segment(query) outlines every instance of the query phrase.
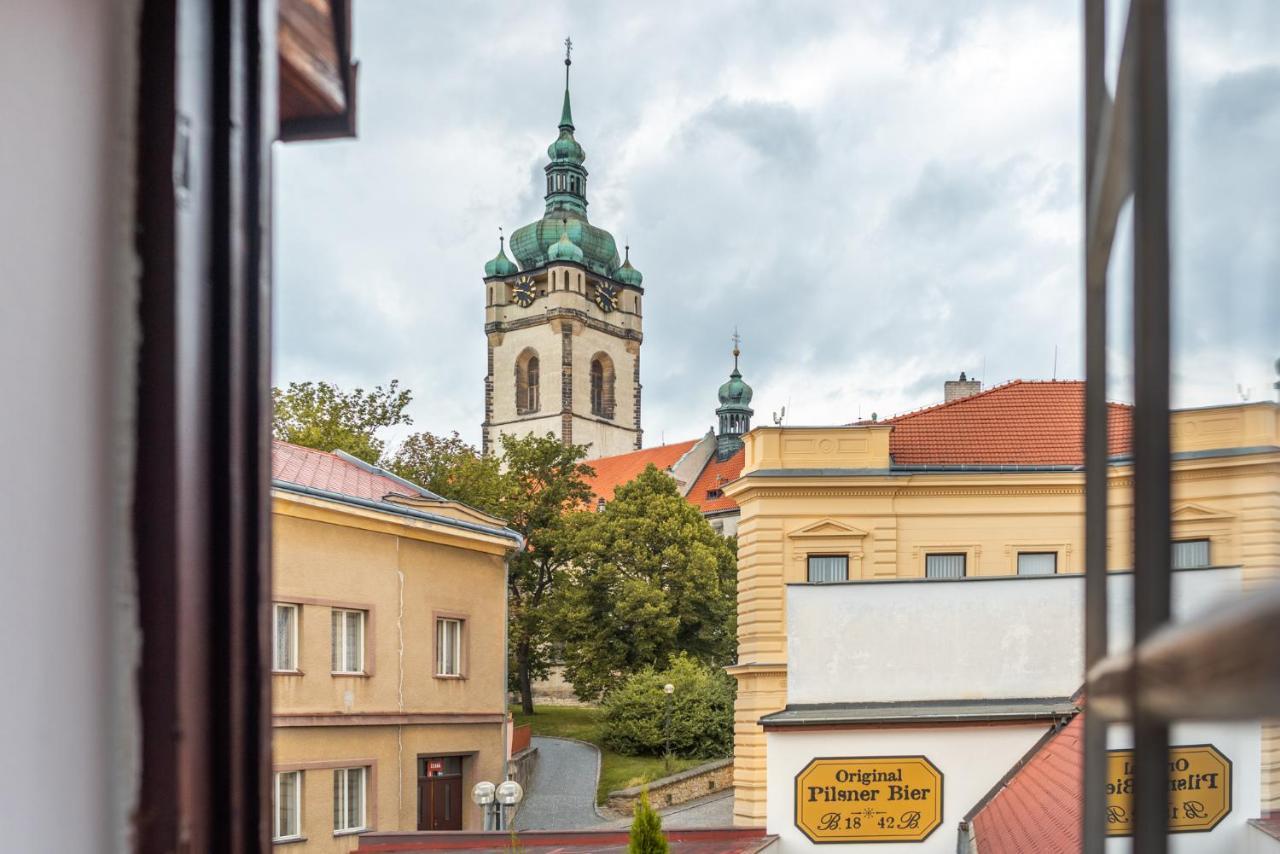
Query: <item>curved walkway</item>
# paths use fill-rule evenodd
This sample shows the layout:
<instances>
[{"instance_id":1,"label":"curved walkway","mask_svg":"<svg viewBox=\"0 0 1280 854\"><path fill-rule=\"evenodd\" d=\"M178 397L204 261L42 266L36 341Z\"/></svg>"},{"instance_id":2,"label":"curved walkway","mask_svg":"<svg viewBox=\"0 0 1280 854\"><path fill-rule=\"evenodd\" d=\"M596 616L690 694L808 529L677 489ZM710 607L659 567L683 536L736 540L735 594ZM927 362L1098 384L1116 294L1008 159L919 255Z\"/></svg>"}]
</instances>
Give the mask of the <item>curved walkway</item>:
<instances>
[{"instance_id":1,"label":"curved walkway","mask_svg":"<svg viewBox=\"0 0 1280 854\"><path fill-rule=\"evenodd\" d=\"M586 743L567 739L536 736L531 739L538 752L537 763L530 786L515 821L516 829L521 830L589 828L604 823L594 808L601 756L597 748Z\"/></svg>"}]
</instances>

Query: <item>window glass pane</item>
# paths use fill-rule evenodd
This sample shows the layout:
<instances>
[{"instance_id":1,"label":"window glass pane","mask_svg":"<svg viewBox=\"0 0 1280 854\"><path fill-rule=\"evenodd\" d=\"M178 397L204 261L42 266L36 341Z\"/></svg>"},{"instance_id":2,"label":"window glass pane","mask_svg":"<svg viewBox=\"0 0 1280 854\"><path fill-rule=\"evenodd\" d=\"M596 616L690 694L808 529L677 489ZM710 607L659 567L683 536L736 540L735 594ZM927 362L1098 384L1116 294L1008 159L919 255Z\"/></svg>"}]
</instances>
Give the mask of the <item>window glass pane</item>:
<instances>
[{"instance_id":1,"label":"window glass pane","mask_svg":"<svg viewBox=\"0 0 1280 854\"><path fill-rule=\"evenodd\" d=\"M812 583L835 582L848 580L848 556L808 556L808 581Z\"/></svg>"},{"instance_id":2,"label":"window glass pane","mask_svg":"<svg viewBox=\"0 0 1280 854\"><path fill-rule=\"evenodd\" d=\"M275 838L285 838L299 835L299 794L300 772L284 772L276 774Z\"/></svg>"},{"instance_id":3,"label":"window glass pane","mask_svg":"<svg viewBox=\"0 0 1280 854\"><path fill-rule=\"evenodd\" d=\"M1019 575L1052 575L1056 573L1056 553L1052 552L1032 553L1023 552L1018 554L1017 570Z\"/></svg>"},{"instance_id":4,"label":"window glass pane","mask_svg":"<svg viewBox=\"0 0 1280 854\"><path fill-rule=\"evenodd\" d=\"M343 623L341 617L341 612L337 610L333 610L331 616L331 670L336 671L340 671Z\"/></svg>"},{"instance_id":5,"label":"window glass pane","mask_svg":"<svg viewBox=\"0 0 1280 854\"><path fill-rule=\"evenodd\" d=\"M1210 566L1209 540L1205 539L1197 540L1176 541L1172 545L1172 564L1175 569L1193 568Z\"/></svg>"},{"instance_id":6,"label":"window glass pane","mask_svg":"<svg viewBox=\"0 0 1280 854\"><path fill-rule=\"evenodd\" d=\"M926 578L960 578L966 576L966 554L927 554L926 559Z\"/></svg>"},{"instance_id":7,"label":"window glass pane","mask_svg":"<svg viewBox=\"0 0 1280 854\"><path fill-rule=\"evenodd\" d=\"M345 641L346 646L345 655L345 671L350 672L358 672L362 670L362 658L363 612L349 611L345 615L347 627Z\"/></svg>"},{"instance_id":8,"label":"window glass pane","mask_svg":"<svg viewBox=\"0 0 1280 854\"><path fill-rule=\"evenodd\" d=\"M343 801L345 769L335 769L333 775L333 825L335 830L341 830L345 829Z\"/></svg>"},{"instance_id":9,"label":"window glass pane","mask_svg":"<svg viewBox=\"0 0 1280 854\"><path fill-rule=\"evenodd\" d=\"M296 669L294 644L295 630L296 608L289 605L275 605L275 645L274 666L275 670L291 670Z\"/></svg>"},{"instance_id":10,"label":"window glass pane","mask_svg":"<svg viewBox=\"0 0 1280 854\"><path fill-rule=\"evenodd\" d=\"M365 768L354 768L348 770L346 779L347 785L346 795L347 817L346 828L351 829L357 829L364 826L364 792Z\"/></svg>"}]
</instances>

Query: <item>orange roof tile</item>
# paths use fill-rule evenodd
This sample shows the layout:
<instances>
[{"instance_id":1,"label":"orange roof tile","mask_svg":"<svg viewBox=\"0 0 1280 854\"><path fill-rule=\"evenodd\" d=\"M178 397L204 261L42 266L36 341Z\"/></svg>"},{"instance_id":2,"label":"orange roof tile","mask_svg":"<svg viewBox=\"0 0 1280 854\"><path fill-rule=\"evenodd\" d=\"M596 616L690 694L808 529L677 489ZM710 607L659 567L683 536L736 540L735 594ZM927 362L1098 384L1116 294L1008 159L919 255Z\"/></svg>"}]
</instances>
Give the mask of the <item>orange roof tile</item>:
<instances>
[{"instance_id":1,"label":"orange roof tile","mask_svg":"<svg viewBox=\"0 0 1280 854\"><path fill-rule=\"evenodd\" d=\"M1077 854L1081 849L1082 740L1084 716L1082 712L1060 731L1041 743L1040 747L972 817L973 838L982 854L1023 854L1034 851L1038 854Z\"/></svg>"},{"instance_id":2,"label":"orange roof tile","mask_svg":"<svg viewBox=\"0 0 1280 854\"><path fill-rule=\"evenodd\" d=\"M378 502L390 494L416 498L423 497L425 491L416 491L404 482L367 469L343 459L334 453L321 451L273 439L272 448L272 478L307 487Z\"/></svg>"},{"instance_id":3,"label":"orange roof tile","mask_svg":"<svg viewBox=\"0 0 1280 854\"><path fill-rule=\"evenodd\" d=\"M635 478L651 463L661 471L667 471L700 440L694 440L644 449L624 454L584 461L597 471L591 482L593 493L596 497L611 501L617 488Z\"/></svg>"},{"instance_id":4,"label":"orange roof tile","mask_svg":"<svg viewBox=\"0 0 1280 854\"><path fill-rule=\"evenodd\" d=\"M720 460L713 454L704 467L687 496L688 501L704 513L736 509L738 506L734 500L724 495L721 491L723 485L739 477L743 468L745 456L744 449L740 449L726 459Z\"/></svg>"},{"instance_id":5,"label":"orange roof tile","mask_svg":"<svg viewBox=\"0 0 1280 854\"><path fill-rule=\"evenodd\" d=\"M1015 380L973 395L881 421L895 426L890 436L890 452L896 465L945 464L1048 465L1083 465L1084 381L1033 381ZM1110 403L1109 455L1127 454L1131 449L1132 406Z\"/></svg>"}]
</instances>

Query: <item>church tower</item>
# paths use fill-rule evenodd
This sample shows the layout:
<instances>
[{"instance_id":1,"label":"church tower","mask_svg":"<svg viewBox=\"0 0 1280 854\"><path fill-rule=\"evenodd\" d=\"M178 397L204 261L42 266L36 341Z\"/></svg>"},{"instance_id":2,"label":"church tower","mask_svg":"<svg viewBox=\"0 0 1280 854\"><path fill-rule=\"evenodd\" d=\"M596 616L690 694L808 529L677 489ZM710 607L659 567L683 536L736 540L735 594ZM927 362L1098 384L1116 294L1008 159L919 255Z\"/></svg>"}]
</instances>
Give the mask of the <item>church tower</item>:
<instances>
[{"instance_id":1,"label":"church tower","mask_svg":"<svg viewBox=\"0 0 1280 854\"><path fill-rule=\"evenodd\" d=\"M629 246L620 260L612 234L589 223L587 213L585 153L575 138L569 91L570 41L566 39L565 88L558 138L549 146L544 216L512 233L509 247L515 261L508 257L501 236L498 254L485 265L487 363L483 449L498 453L500 436L553 433L565 443L589 444L591 458L618 454L641 448L640 348L642 341L642 274L629 263Z\"/></svg>"}]
</instances>

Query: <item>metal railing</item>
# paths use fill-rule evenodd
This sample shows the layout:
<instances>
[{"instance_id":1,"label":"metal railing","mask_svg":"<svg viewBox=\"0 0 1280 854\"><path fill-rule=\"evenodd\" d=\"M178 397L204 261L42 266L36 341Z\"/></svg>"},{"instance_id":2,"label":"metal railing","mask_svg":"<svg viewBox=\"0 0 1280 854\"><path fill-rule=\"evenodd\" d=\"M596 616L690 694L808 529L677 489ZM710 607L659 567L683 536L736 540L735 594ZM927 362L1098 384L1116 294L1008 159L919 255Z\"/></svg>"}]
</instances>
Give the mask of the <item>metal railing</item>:
<instances>
[{"instance_id":1,"label":"metal railing","mask_svg":"<svg viewBox=\"0 0 1280 854\"><path fill-rule=\"evenodd\" d=\"M1160 854L1167 850L1169 725L1177 719L1257 720L1280 712L1280 590L1267 590L1242 603L1178 625L1170 625L1170 333L1169 146L1167 10L1165 0L1130 0L1114 99L1104 82L1106 0L1084 0L1084 92L1086 363L1086 517L1085 664L1087 668L1083 795L1083 850L1088 854L1103 854L1106 837L1106 744L1109 723L1130 721L1134 740L1134 852ZM1134 367L1133 478L1134 609L1132 649L1108 657L1107 610L1108 407L1106 403L1107 273L1121 207L1133 198L1133 363Z\"/></svg>"}]
</instances>

